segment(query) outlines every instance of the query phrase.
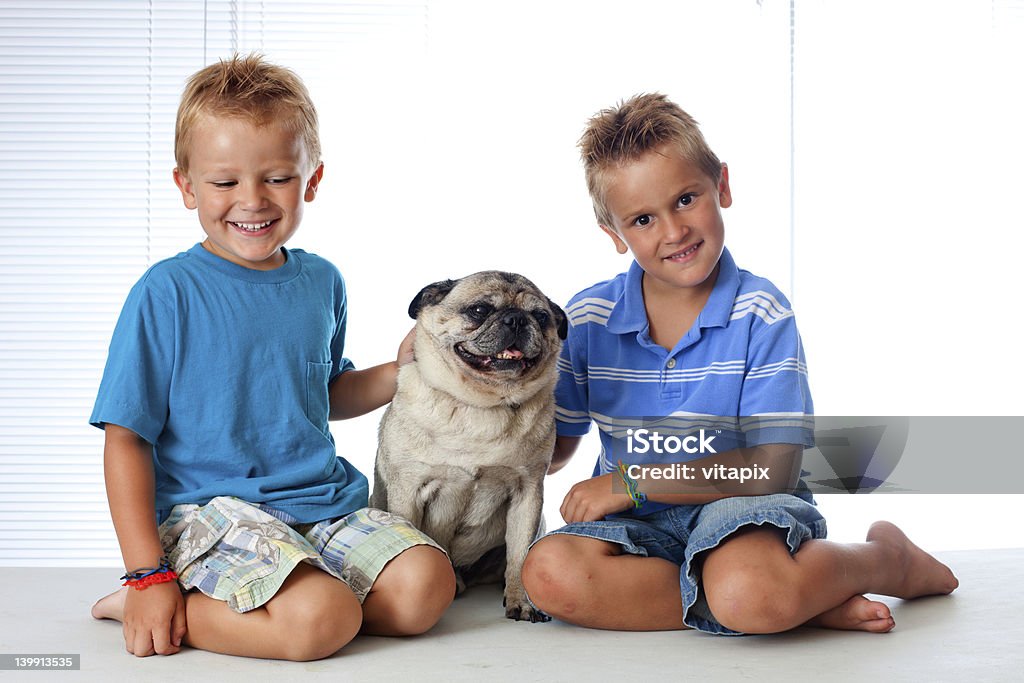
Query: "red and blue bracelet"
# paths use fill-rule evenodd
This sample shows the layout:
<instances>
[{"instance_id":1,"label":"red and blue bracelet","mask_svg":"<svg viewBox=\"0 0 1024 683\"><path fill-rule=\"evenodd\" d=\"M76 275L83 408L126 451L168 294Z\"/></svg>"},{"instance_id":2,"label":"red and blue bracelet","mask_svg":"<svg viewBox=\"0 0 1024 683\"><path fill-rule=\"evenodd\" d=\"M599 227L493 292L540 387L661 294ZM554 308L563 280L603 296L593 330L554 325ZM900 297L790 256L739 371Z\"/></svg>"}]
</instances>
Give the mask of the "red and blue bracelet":
<instances>
[{"instance_id":1,"label":"red and blue bracelet","mask_svg":"<svg viewBox=\"0 0 1024 683\"><path fill-rule=\"evenodd\" d=\"M160 558L159 566L155 568L141 568L134 571L128 572L120 578L124 581L123 586L134 588L136 590L144 590L151 585L169 582L177 580L178 576L172 569L169 560L165 557Z\"/></svg>"}]
</instances>

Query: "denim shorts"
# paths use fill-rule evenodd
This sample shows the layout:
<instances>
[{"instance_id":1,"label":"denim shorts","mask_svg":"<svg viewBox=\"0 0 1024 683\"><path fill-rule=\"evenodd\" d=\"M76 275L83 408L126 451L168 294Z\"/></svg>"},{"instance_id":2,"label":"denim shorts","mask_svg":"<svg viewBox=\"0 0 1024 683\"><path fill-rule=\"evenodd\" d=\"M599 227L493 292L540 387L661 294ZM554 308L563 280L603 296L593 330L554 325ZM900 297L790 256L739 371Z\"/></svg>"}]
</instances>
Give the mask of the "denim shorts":
<instances>
[{"instance_id":1,"label":"denim shorts","mask_svg":"<svg viewBox=\"0 0 1024 683\"><path fill-rule=\"evenodd\" d=\"M826 537L826 522L814 504L790 494L775 494L766 496L730 497L703 505L670 507L646 516L609 517L602 521L572 523L549 533L589 537L620 545L625 553L668 560L680 566L680 584L684 624L694 629L715 634L742 635L721 625L710 611L701 587L701 554L716 547L731 534L748 525L770 525L786 531L786 542L791 554L796 552L803 541Z\"/></svg>"}]
</instances>

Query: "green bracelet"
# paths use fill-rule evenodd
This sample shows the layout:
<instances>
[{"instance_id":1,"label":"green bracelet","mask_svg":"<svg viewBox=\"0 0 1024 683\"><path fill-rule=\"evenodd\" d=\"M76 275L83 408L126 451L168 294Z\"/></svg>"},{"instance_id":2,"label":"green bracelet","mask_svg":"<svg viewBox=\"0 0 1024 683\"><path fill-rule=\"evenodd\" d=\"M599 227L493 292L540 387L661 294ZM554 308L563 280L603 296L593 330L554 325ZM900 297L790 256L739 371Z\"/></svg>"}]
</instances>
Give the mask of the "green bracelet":
<instances>
[{"instance_id":1,"label":"green bracelet","mask_svg":"<svg viewBox=\"0 0 1024 683\"><path fill-rule=\"evenodd\" d=\"M638 482L627 474L627 466L620 460L618 463L618 472L626 488L626 491L633 503L634 509L639 508L647 502L647 496L638 489Z\"/></svg>"}]
</instances>

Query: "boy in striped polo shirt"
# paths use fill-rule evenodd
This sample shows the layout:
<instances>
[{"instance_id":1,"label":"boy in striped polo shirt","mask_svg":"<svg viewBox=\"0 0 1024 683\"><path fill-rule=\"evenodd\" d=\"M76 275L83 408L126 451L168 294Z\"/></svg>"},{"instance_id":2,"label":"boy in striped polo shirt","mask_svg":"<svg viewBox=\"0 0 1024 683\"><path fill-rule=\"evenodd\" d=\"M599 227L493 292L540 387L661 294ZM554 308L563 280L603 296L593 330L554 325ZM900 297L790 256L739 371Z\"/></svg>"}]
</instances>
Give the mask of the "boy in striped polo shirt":
<instances>
[{"instance_id":1,"label":"boy in striped polo shirt","mask_svg":"<svg viewBox=\"0 0 1024 683\"><path fill-rule=\"evenodd\" d=\"M872 524L864 543L840 544L824 540L827 525L799 478L801 449L813 445L813 411L801 342L788 300L771 282L738 268L725 246L722 210L732 203L728 171L707 145L693 118L661 94L636 96L592 118L580 142L588 186L599 224L621 254L631 252L634 260L628 272L584 290L569 302L570 332L563 349L556 395L558 436L550 473L564 467L593 421L599 426L602 449L592 477L572 487L559 510L567 524L533 544L523 569L523 582L536 607L559 619L588 627L627 630L695 629L724 634L781 632L804 624L884 633L895 626L888 605L862 596L867 592L905 598L949 593L959 585L951 571L886 521Z\"/></svg>"}]
</instances>

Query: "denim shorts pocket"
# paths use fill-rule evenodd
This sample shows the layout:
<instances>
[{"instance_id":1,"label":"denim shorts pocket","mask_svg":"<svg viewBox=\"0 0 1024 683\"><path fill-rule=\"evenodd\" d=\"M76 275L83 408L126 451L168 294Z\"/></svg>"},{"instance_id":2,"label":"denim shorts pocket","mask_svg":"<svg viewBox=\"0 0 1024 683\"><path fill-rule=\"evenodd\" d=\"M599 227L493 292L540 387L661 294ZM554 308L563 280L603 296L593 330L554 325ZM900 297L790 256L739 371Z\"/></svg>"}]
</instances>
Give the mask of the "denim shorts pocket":
<instances>
[{"instance_id":1,"label":"denim shorts pocket","mask_svg":"<svg viewBox=\"0 0 1024 683\"><path fill-rule=\"evenodd\" d=\"M308 362L306 380L306 405L305 410L308 419L317 429L324 433L328 432L329 398L328 382L333 365L329 363L315 362Z\"/></svg>"}]
</instances>

